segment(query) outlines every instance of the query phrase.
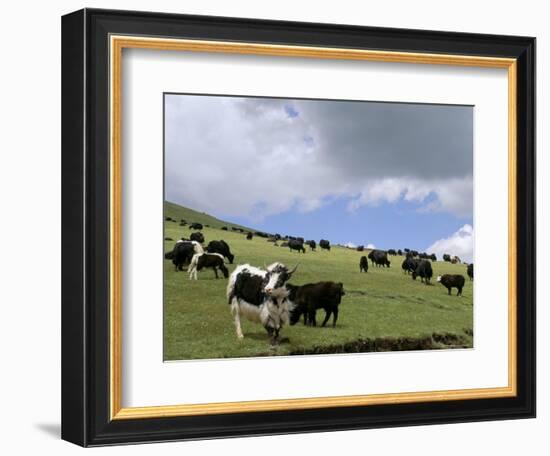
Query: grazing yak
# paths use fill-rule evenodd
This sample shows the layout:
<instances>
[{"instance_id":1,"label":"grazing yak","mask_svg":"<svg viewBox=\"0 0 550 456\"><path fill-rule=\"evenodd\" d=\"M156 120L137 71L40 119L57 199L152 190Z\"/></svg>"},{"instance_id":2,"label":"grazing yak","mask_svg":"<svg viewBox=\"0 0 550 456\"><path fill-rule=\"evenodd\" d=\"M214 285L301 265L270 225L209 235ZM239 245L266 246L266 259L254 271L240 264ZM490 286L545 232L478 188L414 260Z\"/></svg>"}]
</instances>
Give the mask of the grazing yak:
<instances>
[{"instance_id":1,"label":"grazing yak","mask_svg":"<svg viewBox=\"0 0 550 456\"><path fill-rule=\"evenodd\" d=\"M291 303L290 318L290 324L293 325L297 323L302 315L304 315L304 325L316 326L316 310L322 308L325 310L326 314L322 326L324 327L328 321L331 315L333 315L333 327L335 327L338 317L338 309L342 296L345 294L342 283L338 283L328 281L313 283L297 286L288 283L286 287L289 291L288 298Z\"/></svg>"},{"instance_id":2,"label":"grazing yak","mask_svg":"<svg viewBox=\"0 0 550 456\"><path fill-rule=\"evenodd\" d=\"M432 261L437 261L437 257L436 255L432 253L433 254L429 255L429 259Z\"/></svg>"},{"instance_id":3,"label":"grazing yak","mask_svg":"<svg viewBox=\"0 0 550 456\"><path fill-rule=\"evenodd\" d=\"M224 263L224 258L221 254L215 253L200 253L193 255L189 268L189 279L197 280L197 272L205 268L210 268L214 270L215 275L217 280L219 278L218 274L217 269L221 270L225 278L229 277L229 272Z\"/></svg>"},{"instance_id":4,"label":"grazing yak","mask_svg":"<svg viewBox=\"0 0 550 456\"><path fill-rule=\"evenodd\" d=\"M315 240L309 240L304 243L309 246L311 250L312 251L316 251L316 247L317 245Z\"/></svg>"},{"instance_id":5,"label":"grazing yak","mask_svg":"<svg viewBox=\"0 0 550 456\"><path fill-rule=\"evenodd\" d=\"M230 264L233 264L234 256L231 252L228 244L223 240L213 240L208 244L207 249L207 253L216 253L220 254L226 258L227 258Z\"/></svg>"},{"instance_id":6,"label":"grazing yak","mask_svg":"<svg viewBox=\"0 0 550 456\"><path fill-rule=\"evenodd\" d=\"M326 250L330 251L331 248L329 240L321 239L319 243L319 245L322 250Z\"/></svg>"},{"instance_id":7,"label":"grazing yak","mask_svg":"<svg viewBox=\"0 0 550 456\"><path fill-rule=\"evenodd\" d=\"M460 264L461 263L461 259L457 256L453 256L451 259L451 263L454 264L458 264L456 263Z\"/></svg>"},{"instance_id":8,"label":"grazing yak","mask_svg":"<svg viewBox=\"0 0 550 456\"><path fill-rule=\"evenodd\" d=\"M403 252L400 248L397 252L398 255L401 256L403 255Z\"/></svg>"},{"instance_id":9,"label":"grazing yak","mask_svg":"<svg viewBox=\"0 0 550 456\"><path fill-rule=\"evenodd\" d=\"M290 251L295 250L299 252L305 253L306 251L302 242L298 240L289 240L288 242L288 246L290 250Z\"/></svg>"},{"instance_id":10,"label":"grazing yak","mask_svg":"<svg viewBox=\"0 0 550 456\"><path fill-rule=\"evenodd\" d=\"M414 259L409 257L406 257L403 262L402 264L402 268L404 272L404 273L408 274L414 272L416 269L418 265L419 260Z\"/></svg>"},{"instance_id":11,"label":"grazing yak","mask_svg":"<svg viewBox=\"0 0 550 456\"><path fill-rule=\"evenodd\" d=\"M194 222L189 225L189 229L203 230L203 225L200 223Z\"/></svg>"},{"instance_id":12,"label":"grazing yak","mask_svg":"<svg viewBox=\"0 0 550 456\"><path fill-rule=\"evenodd\" d=\"M247 241L248 240L252 240L253 238L253 234L250 232L248 232L246 236Z\"/></svg>"},{"instance_id":13,"label":"grazing yak","mask_svg":"<svg viewBox=\"0 0 550 456\"><path fill-rule=\"evenodd\" d=\"M430 261L422 259L418 263L416 269L412 273L412 277L415 281L417 276L421 277L421 281L425 283L426 285L430 284L431 279L433 275L432 267Z\"/></svg>"},{"instance_id":14,"label":"grazing yak","mask_svg":"<svg viewBox=\"0 0 550 456\"><path fill-rule=\"evenodd\" d=\"M470 280L473 280L474 278L474 265L475 264L471 263L467 266L467 275L469 276Z\"/></svg>"},{"instance_id":15,"label":"grazing yak","mask_svg":"<svg viewBox=\"0 0 550 456\"><path fill-rule=\"evenodd\" d=\"M369 268L368 261L368 260L366 256L361 256L359 264L360 270L360 272L368 272L368 266Z\"/></svg>"},{"instance_id":16,"label":"grazing yak","mask_svg":"<svg viewBox=\"0 0 550 456\"><path fill-rule=\"evenodd\" d=\"M228 227L227 226L223 226L222 225L221 230L228 231Z\"/></svg>"},{"instance_id":17,"label":"grazing yak","mask_svg":"<svg viewBox=\"0 0 550 456\"><path fill-rule=\"evenodd\" d=\"M183 266L191 262L193 255L205 252L204 251L200 243L193 241L186 241L180 240L176 242L172 252L165 253L165 259L171 259L175 267L175 271L179 271L183 270Z\"/></svg>"},{"instance_id":18,"label":"grazing yak","mask_svg":"<svg viewBox=\"0 0 550 456\"><path fill-rule=\"evenodd\" d=\"M397 253L395 249L389 249L387 253L389 254L387 255L391 255L393 256L397 255Z\"/></svg>"},{"instance_id":19,"label":"grazing yak","mask_svg":"<svg viewBox=\"0 0 550 456\"><path fill-rule=\"evenodd\" d=\"M437 281L447 288L449 296L451 295L451 291L452 287L457 288L457 296L462 295L462 290L465 283L465 279L463 275L457 274L445 274L441 276L438 276Z\"/></svg>"},{"instance_id":20,"label":"grazing yak","mask_svg":"<svg viewBox=\"0 0 550 456\"><path fill-rule=\"evenodd\" d=\"M448 254L444 253L443 256L443 261L447 262L451 262L451 256Z\"/></svg>"},{"instance_id":21,"label":"grazing yak","mask_svg":"<svg viewBox=\"0 0 550 456\"><path fill-rule=\"evenodd\" d=\"M361 252L364 251L364 246L362 245L358 245L360 246L357 246L356 250Z\"/></svg>"},{"instance_id":22,"label":"grazing yak","mask_svg":"<svg viewBox=\"0 0 550 456\"><path fill-rule=\"evenodd\" d=\"M204 235L200 232L192 232L190 236L191 241L195 241L201 243L201 244L205 242L205 240Z\"/></svg>"},{"instance_id":23,"label":"grazing yak","mask_svg":"<svg viewBox=\"0 0 550 456\"><path fill-rule=\"evenodd\" d=\"M234 318L237 336L240 340L244 337L242 331L240 318L243 316L248 319L262 324L270 337L271 344L277 343L279 339L279 334L283 326L289 322L290 306L288 299L289 290L285 286L286 282L291 278L298 266L290 271L283 263L275 262L264 270L247 264L240 265L231 273L227 289L227 296L231 311Z\"/></svg>"},{"instance_id":24,"label":"grazing yak","mask_svg":"<svg viewBox=\"0 0 550 456\"><path fill-rule=\"evenodd\" d=\"M368 258L372 261L372 266L377 265L375 266L379 267L381 266L390 268L390 262L388 258L387 252L380 250L375 250L377 249L373 250L368 254Z\"/></svg>"}]
</instances>

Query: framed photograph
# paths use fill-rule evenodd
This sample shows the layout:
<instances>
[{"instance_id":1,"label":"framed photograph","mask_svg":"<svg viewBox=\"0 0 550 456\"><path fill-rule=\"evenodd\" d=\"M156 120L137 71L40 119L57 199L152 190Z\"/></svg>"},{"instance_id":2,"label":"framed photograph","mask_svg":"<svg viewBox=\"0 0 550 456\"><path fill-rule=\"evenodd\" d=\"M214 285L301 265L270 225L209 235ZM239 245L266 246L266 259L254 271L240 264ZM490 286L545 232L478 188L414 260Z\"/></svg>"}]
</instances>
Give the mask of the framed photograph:
<instances>
[{"instance_id":1,"label":"framed photograph","mask_svg":"<svg viewBox=\"0 0 550 456\"><path fill-rule=\"evenodd\" d=\"M62 24L62 279L62 438L81 446L320 431L535 417L535 38L87 9L63 16Z\"/></svg>"}]
</instances>

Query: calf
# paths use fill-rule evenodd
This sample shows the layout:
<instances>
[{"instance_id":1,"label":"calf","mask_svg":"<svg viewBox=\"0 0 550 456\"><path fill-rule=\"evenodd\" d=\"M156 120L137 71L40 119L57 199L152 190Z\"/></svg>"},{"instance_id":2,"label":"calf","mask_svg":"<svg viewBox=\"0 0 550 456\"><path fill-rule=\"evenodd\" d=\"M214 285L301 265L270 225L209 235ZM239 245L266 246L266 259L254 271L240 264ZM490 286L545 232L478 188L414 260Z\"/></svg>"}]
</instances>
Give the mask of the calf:
<instances>
[{"instance_id":1,"label":"calf","mask_svg":"<svg viewBox=\"0 0 550 456\"><path fill-rule=\"evenodd\" d=\"M452 275L450 274L445 274L441 276L438 276L437 281L447 288L449 296L451 295L451 291L452 287L457 288L457 296L462 295L462 290L465 283L465 279L463 275L457 274Z\"/></svg>"},{"instance_id":2,"label":"calf","mask_svg":"<svg viewBox=\"0 0 550 456\"><path fill-rule=\"evenodd\" d=\"M239 339L244 337L241 326L241 315L250 320L262 324L268 333L272 344L278 343L279 333L283 326L289 322L289 316L290 308L288 298L289 291L285 286L286 282L291 278L297 267L290 271L284 264L276 262L270 265L265 270L246 264L238 266L231 274L227 288L227 296L231 311L235 321L236 332Z\"/></svg>"},{"instance_id":3,"label":"calf","mask_svg":"<svg viewBox=\"0 0 550 456\"><path fill-rule=\"evenodd\" d=\"M315 241L316 240L310 240L306 241L306 245L309 245L311 251L316 251L316 247L317 245Z\"/></svg>"},{"instance_id":4,"label":"calf","mask_svg":"<svg viewBox=\"0 0 550 456\"><path fill-rule=\"evenodd\" d=\"M421 281L428 285L433 275L432 267L430 261L426 260L420 260L416 268L412 274L413 280L416 280L416 277L419 276L421 277Z\"/></svg>"},{"instance_id":5,"label":"calf","mask_svg":"<svg viewBox=\"0 0 550 456\"><path fill-rule=\"evenodd\" d=\"M233 264L234 259L234 255L231 253L229 245L223 240L213 240L208 244L207 249L207 253L217 253L227 258L230 264Z\"/></svg>"},{"instance_id":6,"label":"calf","mask_svg":"<svg viewBox=\"0 0 550 456\"><path fill-rule=\"evenodd\" d=\"M215 275L217 280L219 278L218 274L217 269L221 270L226 279L229 275L228 269L224 266L224 258L221 254L215 253L200 253L193 255L189 268L189 279L197 280L197 272L205 268L210 268L214 270Z\"/></svg>"},{"instance_id":7,"label":"calf","mask_svg":"<svg viewBox=\"0 0 550 456\"><path fill-rule=\"evenodd\" d=\"M360 269L360 272L368 272L368 268L369 266L368 264L368 260L366 256L361 256L359 265Z\"/></svg>"},{"instance_id":8,"label":"calf","mask_svg":"<svg viewBox=\"0 0 550 456\"><path fill-rule=\"evenodd\" d=\"M298 286L287 284L286 287L289 291L288 299L291 303L290 324L293 325L297 323L301 315L304 314L304 324L314 326L316 326L316 310L320 308L324 309L326 313L322 326L324 327L328 321L331 315L333 315L333 327L335 327L338 317L338 308L342 298L345 294L342 283L338 283L326 281Z\"/></svg>"}]
</instances>

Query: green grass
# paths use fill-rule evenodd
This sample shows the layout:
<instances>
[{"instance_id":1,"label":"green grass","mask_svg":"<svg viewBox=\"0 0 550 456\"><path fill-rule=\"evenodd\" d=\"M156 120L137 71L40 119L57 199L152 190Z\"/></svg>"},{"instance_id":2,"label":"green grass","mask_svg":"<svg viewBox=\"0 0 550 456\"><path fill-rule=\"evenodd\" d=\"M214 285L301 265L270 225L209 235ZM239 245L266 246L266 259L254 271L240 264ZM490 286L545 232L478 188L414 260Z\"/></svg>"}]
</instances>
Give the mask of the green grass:
<instances>
[{"instance_id":1,"label":"green grass","mask_svg":"<svg viewBox=\"0 0 550 456\"><path fill-rule=\"evenodd\" d=\"M304 327L302 320L294 326L285 327L281 334L283 341L279 346L271 347L265 330L261 325L242 320L244 339L238 341L225 295L227 279L216 280L212 270L200 271L197 282L189 280L186 272L176 272L171 261L164 261L164 359L169 360L276 355L287 355L292 353L322 351L323 347L340 347L361 339L392 338L430 338L434 333L456 335L461 341L460 346L472 347L473 341L473 284L467 278L465 265L454 265L440 261L432 263L434 272L433 285L427 286L402 273L400 256L390 257L392 263L389 269L369 266L368 273L359 273L359 257L368 253L334 246L330 252L324 251L297 253L274 245L259 236L247 241L244 234L220 230L221 226L239 226L166 202L164 214L173 218L209 224L210 228L202 229L206 241L223 239L228 242L235 257L234 265L227 265L231 272L237 265L245 263L262 267L278 260L291 267L300 263L291 283L300 284L329 280L343 283L346 294L342 300L337 327ZM447 290L435 280L437 276L445 273L463 274L467 280L461 297L447 295ZM165 236L174 240L165 242L165 251L171 250L176 239L190 234L190 229L165 220ZM324 312L321 308L317 315L318 325L323 321Z\"/></svg>"}]
</instances>

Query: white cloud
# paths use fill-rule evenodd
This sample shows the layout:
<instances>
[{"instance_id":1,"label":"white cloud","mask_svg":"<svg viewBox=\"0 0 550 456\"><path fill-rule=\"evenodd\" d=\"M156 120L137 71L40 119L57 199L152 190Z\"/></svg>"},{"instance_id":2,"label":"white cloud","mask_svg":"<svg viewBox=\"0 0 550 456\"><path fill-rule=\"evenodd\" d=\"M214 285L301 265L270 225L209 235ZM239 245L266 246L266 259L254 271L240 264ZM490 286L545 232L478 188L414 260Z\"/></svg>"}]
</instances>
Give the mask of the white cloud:
<instances>
[{"instance_id":1,"label":"white cloud","mask_svg":"<svg viewBox=\"0 0 550 456\"><path fill-rule=\"evenodd\" d=\"M457 216L472 216L472 186L471 110L464 107L442 107L380 103L294 101L289 100L175 95L168 95L166 99L166 199L208 212L257 220L292 209L302 212L310 212L337 198L349 199L348 208L352 211L362 206L405 201L422 204L421 210L453 213Z\"/></svg>"},{"instance_id":2,"label":"white cloud","mask_svg":"<svg viewBox=\"0 0 550 456\"><path fill-rule=\"evenodd\" d=\"M473 262L474 232L472 225L466 224L447 238L439 239L426 249L427 252L436 254L439 259L441 259L444 253L450 254L451 256L456 255L460 257L462 261L469 262Z\"/></svg>"},{"instance_id":3,"label":"white cloud","mask_svg":"<svg viewBox=\"0 0 550 456\"><path fill-rule=\"evenodd\" d=\"M370 243L368 244L367 244L366 248L369 249L374 249L377 247L374 244Z\"/></svg>"},{"instance_id":4,"label":"white cloud","mask_svg":"<svg viewBox=\"0 0 550 456\"><path fill-rule=\"evenodd\" d=\"M459 216L471 216L473 197L473 183L471 175L460 178L438 179L398 178L371 179L348 204L348 209L352 211L367 205L375 206L382 203L394 203L400 200L416 203L423 203L433 195L434 199L418 209L422 212L449 212Z\"/></svg>"},{"instance_id":5,"label":"white cloud","mask_svg":"<svg viewBox=\"0 0 550 456\"><path fill-rule=\"evenodd\" d=\"M355 243L351 242L348 242L342 245L345 247L354 249L358 247L357 246Z\"/></svg>"}]
</instances>

